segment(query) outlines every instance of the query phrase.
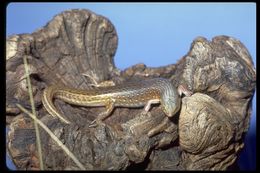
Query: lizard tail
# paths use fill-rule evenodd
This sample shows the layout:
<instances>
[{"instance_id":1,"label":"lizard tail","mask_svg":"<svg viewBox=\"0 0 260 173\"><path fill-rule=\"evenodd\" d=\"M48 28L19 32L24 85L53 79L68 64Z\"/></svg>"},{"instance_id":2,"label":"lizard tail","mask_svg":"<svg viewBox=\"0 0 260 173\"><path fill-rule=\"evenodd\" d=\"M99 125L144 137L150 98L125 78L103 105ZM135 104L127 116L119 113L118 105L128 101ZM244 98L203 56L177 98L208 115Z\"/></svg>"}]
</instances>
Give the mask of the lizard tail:
<instances>
[{"instance_id":1,"label":"lizard tail","mask_svg":"<svg viewBox=\"0 0 260 173\"><path fill-rule=\"evenodd\" d=\"M43 92L42 98L42 102L45 108L48 112L48 113L54 117L57 117L61 119L64 123L69 124L70 124L70 121L66 120L65 118L61 116L55 107L52 100L53 100L53 98L55 94L55 93L60 89L54 86L50 86L52 87L47 87Z\"/></svg>"}]
</instances>

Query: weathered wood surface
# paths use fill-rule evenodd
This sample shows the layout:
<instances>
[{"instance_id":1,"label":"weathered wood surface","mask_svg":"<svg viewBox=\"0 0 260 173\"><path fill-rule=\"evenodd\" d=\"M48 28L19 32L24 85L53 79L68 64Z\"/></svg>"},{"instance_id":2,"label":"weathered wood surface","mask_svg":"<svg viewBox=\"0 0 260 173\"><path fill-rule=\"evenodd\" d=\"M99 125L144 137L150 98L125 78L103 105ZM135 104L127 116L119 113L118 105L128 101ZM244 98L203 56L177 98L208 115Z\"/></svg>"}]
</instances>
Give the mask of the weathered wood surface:
<instances>
[{"instance_id":1,"label":"weathered wood surface","mask_svg":"<svg viewBox=\"0 0 260 173\"><path fill-rule=\"evenodd\" d=\"M188 53L176 64L155 68L150 68L141 63L121 71L115 67L113 58L117 49L118 39L115 28L109 20L88 10L68 10L54 17L47 25L31 34L14 35L7 38L6 75L6 115L7 124L10 128L7 138L8 142L7 149L18 169L39 169L39 164L35 142L35 133L32 120L15 106L17 102L30 109L23 59L24 55L28 57L34 97L37 113L40 120L45 123L76 156L87 169L113 169L117 170L134 169L156 170L160 169L181 170L225 170L231 167L235 162L243 145L244 136L248 129L251 111L251 105L256 83L256 74L250 54L240 41L227 36L218 36L209 41L202 37L198 37L194 40ZM54 84L64 85L75 88L88 89L92 81L81 73L92 75L97 82L112 80L117 84L133 78L138 79L153 77L162 77L170 79L176 86L183 84L195 93L190 97L183 97L181 111L171 119L169 119L162 132L150 138L147 136L147 132L166 118L159 106L153 107L151 111L152 117L140 115L142 109L116 108L112 115L104 121L105 125L89 128L89 124L104 108L87 108L72 106L56 99L55 104L73 124L66 125L49 115L43 107L41 101L42 92L45 87ZM74 163L50 138L40 127L41 140L42 142L44 167L48 170L78 169Z\"/></svg>"}]
</instances>

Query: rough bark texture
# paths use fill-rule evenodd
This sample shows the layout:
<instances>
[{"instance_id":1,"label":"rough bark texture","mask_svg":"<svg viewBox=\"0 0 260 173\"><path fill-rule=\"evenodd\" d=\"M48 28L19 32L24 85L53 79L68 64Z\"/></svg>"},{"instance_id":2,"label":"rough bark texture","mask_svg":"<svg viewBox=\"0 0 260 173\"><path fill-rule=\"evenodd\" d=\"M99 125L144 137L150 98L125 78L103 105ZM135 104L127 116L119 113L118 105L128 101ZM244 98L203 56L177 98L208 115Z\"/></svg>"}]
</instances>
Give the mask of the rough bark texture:
<instances>
[{"instance_id":1,"label":"rough bark texture","mask_svg":"<svg viewBox=\"0 0 260 173\"><path fill-rule=\"evenodd\" d=\"M251 105L256 83L256 74L250 54L241 42L228 36L218 36L209 41L201 37L194 40L188 53L176 64L155 68L150 68L141 63L122 71L115 67L113 57L116 51L118 38L114 27L109 20L88 10L70 10L57 15L47 25L31 34L14 35L7 38L6 75L6 106L7 124L10 128L7 138L8 142L7 149L18 169L39 169L39 164L35 141L35 132L32 120L15 106L17 102L30 109L30 105L23 62L23 57L27 55L33 88L33 92L38 118L48 126L54 133L77 157L86 168L91 170L110 169L118 170L133 169L160 170L164 169L173 170L225 170L231 167L235 162L243 145L244 136L248 129L251 111ZM116 108L112 115L104 121L105 125L89 128L89 124L104 108L88 108L72 106L56 99L55 104L73 124L66 125L49 115L42 105L41 100L43 89L47 86L55 84L77 88L88 89L92 81L81 73L91 74L97 82L112 80L117 84L133 78L138 79L154 77L162 77L170 79L176 87L180 84L187 86L195 94L190 97L183 97L181 109L173 118L168 120L164 131L150 138L146 135L148 131L159 124L166 117L159 106L155 107L151 110L152 117L140 115L142 109L124 108ZM44 131L40 128L43 153L44 167L49 170L78 169L74 162L61 150Z\"/></svg>"}]
</instances>

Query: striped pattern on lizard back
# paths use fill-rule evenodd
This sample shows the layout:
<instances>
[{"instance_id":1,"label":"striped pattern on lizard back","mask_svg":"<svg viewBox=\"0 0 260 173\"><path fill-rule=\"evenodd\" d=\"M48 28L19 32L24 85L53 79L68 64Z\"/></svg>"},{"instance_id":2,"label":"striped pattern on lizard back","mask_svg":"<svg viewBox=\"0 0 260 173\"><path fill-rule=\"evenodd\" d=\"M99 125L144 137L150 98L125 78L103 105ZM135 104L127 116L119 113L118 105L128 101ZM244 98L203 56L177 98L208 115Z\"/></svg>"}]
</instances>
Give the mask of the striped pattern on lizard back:
<instances>
[{"instance_id":1,"label":"striped pattern on lizard back","mask_svg":"<svg viewBox=\"0 0 260 173\"><path fill-rule=\"evenodd\" d=\"M177 91L176 89L169 80L162 78L155 78L151 79L129 81L119 85L106 87L100 87L92 89L85 90L79 89L73 89L64 87L52 86L45 89L42 100L44 105L48 112L52 113L60 117L51 100L54 98L60 99L66 102L74 105L85 106L109 106L110 103L113 103L112 107L140 107L144 106L151 100L158 100L163 106L166 114L171 114L170 108L168 104L173 101L176 105L174 109L178 109L180 103Z\"/></svg>"}]
</instances>

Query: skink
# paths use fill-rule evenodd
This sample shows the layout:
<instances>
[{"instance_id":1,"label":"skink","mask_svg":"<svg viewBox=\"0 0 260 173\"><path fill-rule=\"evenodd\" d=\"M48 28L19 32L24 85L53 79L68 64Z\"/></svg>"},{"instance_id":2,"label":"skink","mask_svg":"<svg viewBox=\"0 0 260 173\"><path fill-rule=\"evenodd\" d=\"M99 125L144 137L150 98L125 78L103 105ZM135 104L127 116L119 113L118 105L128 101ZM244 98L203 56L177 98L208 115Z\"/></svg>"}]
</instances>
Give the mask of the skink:
<instances>
[{"instance_id":1,"label":"skink","mask_svg":"<svg viewBox=\"0 0 260 173\"><path fill-rule=\"evenodd\" d=\"M176 88L168 79L160 78L154 78L150 79L135 81L130 81L119 85L106 87L100 87L92 89L85 90L60 87L54 85L46 88L43 93L42 100L43 104L46 109L52 116L60 118L64 123L71 123L66 119L58 112L53 103L53 98L60 99L70 104L81 106L92 107L97 107L102 106L106 107L106 111L99 115L97 117L91 124L97 123L103 120L109 116L115 107L144 107L144 111L148 112L152 104L156 104L160 103L164 112L168 117L172 117L180 108L181 100L180 95L183 93L187 93L183 87Z\"/></svg>"}]
</instances>

